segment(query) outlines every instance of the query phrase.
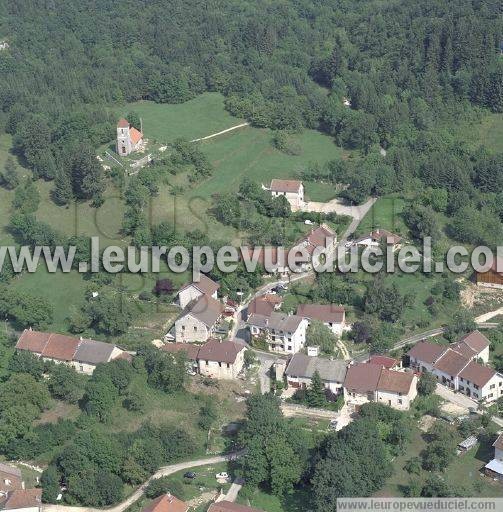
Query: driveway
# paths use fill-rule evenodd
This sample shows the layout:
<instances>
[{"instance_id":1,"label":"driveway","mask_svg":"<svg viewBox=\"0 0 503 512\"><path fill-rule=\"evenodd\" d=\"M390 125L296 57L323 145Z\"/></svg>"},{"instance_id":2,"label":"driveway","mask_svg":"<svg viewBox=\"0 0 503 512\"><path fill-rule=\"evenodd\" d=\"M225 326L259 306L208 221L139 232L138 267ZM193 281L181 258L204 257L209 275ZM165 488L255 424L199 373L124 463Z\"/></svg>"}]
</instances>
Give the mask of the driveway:
<instances>
[{"instance_id":1,"label":"driveway","mask_svg":"<svg viewBox=\"0 0 503 512\"><path fill-rule=\"evenodd\" d=\"M373 198L370 199L362 205L349 205L340 199L337 198L327 202L307 202L301 211L325 213L335 213L339 215L346 215L358 220L361 220L366 214L377 199Z\"/></svg>"},{"instance_id":2,"label":"driveway","mask_svg":"<svg viewBox=\"0 0 503 512\"><path fill-rule=\"evenodd\" d=\"M44 512L122 512L141 498L150 480L170 475L177 472L194 468L200 466L210 465L231 460L240 456L239 452L225 455L189 461L171 465L160 468L156 473L143 484L129 497L121 503L113 507L106 509L87 507L81 507L61 505L56 505L50 504L44 505Z\"/></svg>"}]
</instances>

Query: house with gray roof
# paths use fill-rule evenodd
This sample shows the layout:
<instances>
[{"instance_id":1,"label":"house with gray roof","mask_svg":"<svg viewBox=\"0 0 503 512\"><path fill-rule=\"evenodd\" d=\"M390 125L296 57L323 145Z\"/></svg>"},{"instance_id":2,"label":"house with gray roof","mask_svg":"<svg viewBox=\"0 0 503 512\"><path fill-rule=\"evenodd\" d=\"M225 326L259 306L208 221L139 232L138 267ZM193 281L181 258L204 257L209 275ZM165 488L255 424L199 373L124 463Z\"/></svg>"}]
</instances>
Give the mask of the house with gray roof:
<instances>
[{"instance_id":1,"label":"house with gray roof","mask_svg":"<svg viewBox=\"0 0 503 512\"><path fill-rule=\"evenodd\" d=\"M203 295L188 304L175 322L175 338L177 342L187 343L200 342L204 342L216 335L218 325L224 311L224 305L217 300L207 295Z\"/></svg>"},{"instance_id":2,"label":"house with gray roof","mask_svg":"<svg viewBox=\"0 0 503 512\"><path fill-rule=\"evenodd\" d=\"M292 356L285 371L288 384L292 387L305 389L309 387L316 371L318 372L326 388L335 394L341 393L346 375L347 365L345 361L332 359L308 356L303 353L297 353Z\"/></svg>"},{"instance_id":3,"label":"house with gray roof","mask_svg":"<svg viewBox=\"0 0 503 512\"><path fill-rule=\"evenodd\" d=\"M290 315L280 312L274 312L269 316L258 314L251 314L247 321L248 326L252 337L264 337L270 347L270 351L289 354L294 354L298 352L305 346L306 340L306 334L308 323L307 319L297 315Z\"/></svg>"}]
</instances>

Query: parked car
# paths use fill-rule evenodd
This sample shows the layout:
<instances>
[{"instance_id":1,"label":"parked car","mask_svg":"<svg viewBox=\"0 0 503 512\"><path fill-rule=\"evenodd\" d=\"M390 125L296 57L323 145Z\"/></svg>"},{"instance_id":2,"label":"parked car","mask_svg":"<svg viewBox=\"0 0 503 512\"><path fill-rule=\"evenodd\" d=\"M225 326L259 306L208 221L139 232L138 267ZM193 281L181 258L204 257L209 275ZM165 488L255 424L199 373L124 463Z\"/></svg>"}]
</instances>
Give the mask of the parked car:
<instances>
[{"instance_id":1,"label":"parked car","mask_svg":"<svg viewBox=\"0 0 503 512\"><path fill-rule=\"evenodd\" d=\"M329 428L335 430L336 430L338 425L338 421L336 419L332 419L331 421L330 419Z\"/></svg>"},{"instance_id":2,"label":"parked car","mask_svg":"<svg viewBox=\"0 0 503 512\"><path fill-rule=\"evenodd\" d=\"M226 479L226 481L229 477L229 474L226 472L223 472L216 474L216 479L218 480L222 479Z\"/></svg>"},{"instance_id":3,"label":"parked car","mask_svg":"<svg viewBox=\"0 0 503 512\"><path fill-rule=\"evenodd\" d=\"M196 474L196 473L192 471L189 471L183 474L184 478L193 479L195 479L197 475Z\"/></svg>"}]
</instances>

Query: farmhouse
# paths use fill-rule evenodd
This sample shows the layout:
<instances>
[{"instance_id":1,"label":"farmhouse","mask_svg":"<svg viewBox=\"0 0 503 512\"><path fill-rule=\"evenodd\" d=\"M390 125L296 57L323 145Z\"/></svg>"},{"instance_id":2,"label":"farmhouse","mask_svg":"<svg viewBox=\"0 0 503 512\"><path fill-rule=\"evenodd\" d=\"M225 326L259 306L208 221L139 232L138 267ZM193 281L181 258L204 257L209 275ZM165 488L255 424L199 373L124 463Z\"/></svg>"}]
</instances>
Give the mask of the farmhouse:
<instances>
[{"instance_id":1,"label":"farmhouse","mask_svg":"<svg viewBox=\"0 0 503 512\"><path fill-rule=\"evenodd\" d=\"M336 394L341 393L346 374L347 366L345 362L341 360L334 360L316 357L311 357L302 353L297 353L292 356L285 371L288 385L294 388L299 388L306 389L311 385L313 374L318 371L325 388Z\"/></svg>"},{"instance_id":2,"label":"farmhouse","mask_svg":"<svg viewBox=\"0 0 503 512\"><path fill-rule=\"evenodd\" d=\"M17 468L13 466L0 462L0 501L10 492L15 490L24 489L24 484L22 478L21 471Z\"/></svg>"},{"instance_id":3,"label":"farmhouse","mask_svg":"<svg viewBox=\"0 0 503 512\"><path fill-rule=\"evenodd\" d=\"M503 395L503 376L490 367L480 364L477 359L487 363L489 355L488 351L489 343L486 337L477 330L459 339L456 343L449 346L444 346L425 341L417 343L408 353L411 368L419 372L430 371L440 383L454 390L461 392L474 399L491 402Z\"/></svg>"},{"instance_id":4,"label":"farmhouse","mask_svg":"<svg viewBox=\"0 0 503 512\"><path fill-rule=\"evenodd\" d=\"M297 316L305 318L309 321L317 320L321 322L331 330L336 336L341 336L345 326L345 307L331 304L330 305L312 304L300 304L297 308Z\"/></svg>"},{"instance_id":5,"label":"farmhouse","mask_svg":"<svg viewBox=\"0 0 503 512\"><path fill-rule=\"evenodd\" d=\"M392 245L394 251L400 248L402 237L391 232L383 229L376 229L370 233L362 236L355 240L354 244L361 247L378 247L384 240L388 245Z\"/></svg>"},{"instance_id":6,"label":"farmhouse","mask_svg":"<svg viewBox=\"0 0 503 512\"><path fill-rule=\"evenodd\" d=\"M493 478L496 478L503 481L503 434L500 434L499 436L493 444L494 450L494 457L485 467L485 474Z\"/></svg>"},{"instance_id":7,"label":"farmhouse","mask_svg":"<svg viewBox=\"0 0 503 512\"><path fill-rule=\"evenodd\" d=\"M306 319L296 315L288 315L278 312L274 312L269 316L254 314L250 315L247 322L252 336L264 336L272 351L276 352L293 354L300 351L305 345L308 322Z\"/></svg>"},{"instance_id":8,"label":"farmhouse","mask_svg":"<svg viewBox=\"0 0 503 512\"><path fill-rule=\"evenodd\" d=\"M417 395L417 377L411 372L397 371L384 368L380 365L369 363L358 363L349 366L344 383L344 396L346 402L357 405L373 401L383 403L397 409L404 410L408 410L411 403Z\"/></svg>"},{"instance_id":9,"label":"farmhouse","mask_svg":"<svg viewBox=\"0 0 503 512\"><path fill-rule=\"evenodd\" d=\"M175 323L175 336L176 340L184 343L191 342L202 342L206 341L216 333L218 325L225 308L220 302L208 295L202 295L188 304Z\"/></svg>"},{"instance_id":10,"label":"farmhouse","mask_svg":"<svg viewBox=\"0 0 503 512\"><path fill-rule=\"evenodd\" d=\"M244 344L233 341L223 341L213 339L204 344L199 350L198 357L198 363L199 371L201 375L217 379L235 379L242 370L244 365L244 354L247 348Z\"/></svg>"},{"instance_id":11,"label":"farmhouse","mask_svg":"<svg viewBox=\"0 0 503 512\"><path fill-rule=\"evenodd\" d=\"M201 275L199 281L185 284L178 292L178 302L181 308L185 308L188 304L204 295L217 300L217 292L220 287L220 285L205 275Z\"/></svg>"},{"instance_id":12,"label":"farmhouse","mask_svg":"<svg viewBox=\"0 0 503 512\"><path fill-rule=\"evenodd\" d=\"M486 272L476 272L476 281L477 285L485 287L494 288L503 288L503 258L495 258L492 267Z\"/></svg>"},{"instance_id":13,"label":"farmhouse","mask_svg":"<svg viewBox=\"0 0 503 512\"><path fill-rule=\"evenodd\" d=\"M189 510L189 506L185 503L172 494L168 493L160 496L152 501L151 503L142 509L142 512L186 512Z\"/></svg>"},{"instance_id":14,"label":"farmhouse","mask_svg":"<svg viewBox=\"0 0 503 512\"><path fill-rule=\"evenodd\" d=\"M114 345L94 340L79 338L53 333L47 333L35 331L31 329L28 329L23 331L16 345L16 350L25 350L30 352L46 361L53 361L57 363L64 363L74 367L77 372L88 374L92 374L97 365L101 363L106 363L119 358L130 359L130 355L120 348Z\"/></svg>"},{"instance_id":15,"label":"farmhouse","mask_svg":"<svg viewBox=\"0 0 503 512\"><path fill-rule=\"evenodd\" d=\"M297 180L292 180L272 179L270 186L270 190L273 198L274 197L284 196L287 200L293 212L300 209L304 206L304 187L302 182Z\"/></svg>"},{"instance_id":16,"label":"farmhouse","mask_svg":"<svg viewBox=\"0 0 503 512\"><path fill-rule=\"evenodd\" d=\"M134 127L125 119L121 117L117 124L117 136L116 149L119 156L126 156L133 152L137 151L140 147L143 139L143 133Z\"/></svg>"},{"instance_id":17,"label":"farmhouse","mask_svg":"<svg viewBox=\"0 0 503 512\"><path fill-rule=\"evenodd\" d=\"M42 489L29 489L23 490L16 490L9 492L4 502L0 503L0 507L4 510L24 512L41 512L42 508Z\"/></svg>"}]
</instances>

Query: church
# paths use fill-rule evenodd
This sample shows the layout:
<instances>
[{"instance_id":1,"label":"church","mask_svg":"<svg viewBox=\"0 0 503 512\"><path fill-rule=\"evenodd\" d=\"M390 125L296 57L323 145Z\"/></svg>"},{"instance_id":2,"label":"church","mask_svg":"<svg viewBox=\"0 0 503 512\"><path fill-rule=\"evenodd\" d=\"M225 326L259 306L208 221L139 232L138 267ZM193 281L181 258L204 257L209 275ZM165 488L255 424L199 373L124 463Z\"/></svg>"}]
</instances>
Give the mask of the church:
<instances>
[{"instance_id":1,"label":"church","mask_svg":"<svg viewBox=\"0 0 503 512\"><path fill-rule=\"evenodd\" d=\"M133 152L137 151L139 148L143 139L143 133L134 127L125 119L121 118L117 124L117 144L116 149L119 156L126 156Z\"/></svg>"}]
</instances>

